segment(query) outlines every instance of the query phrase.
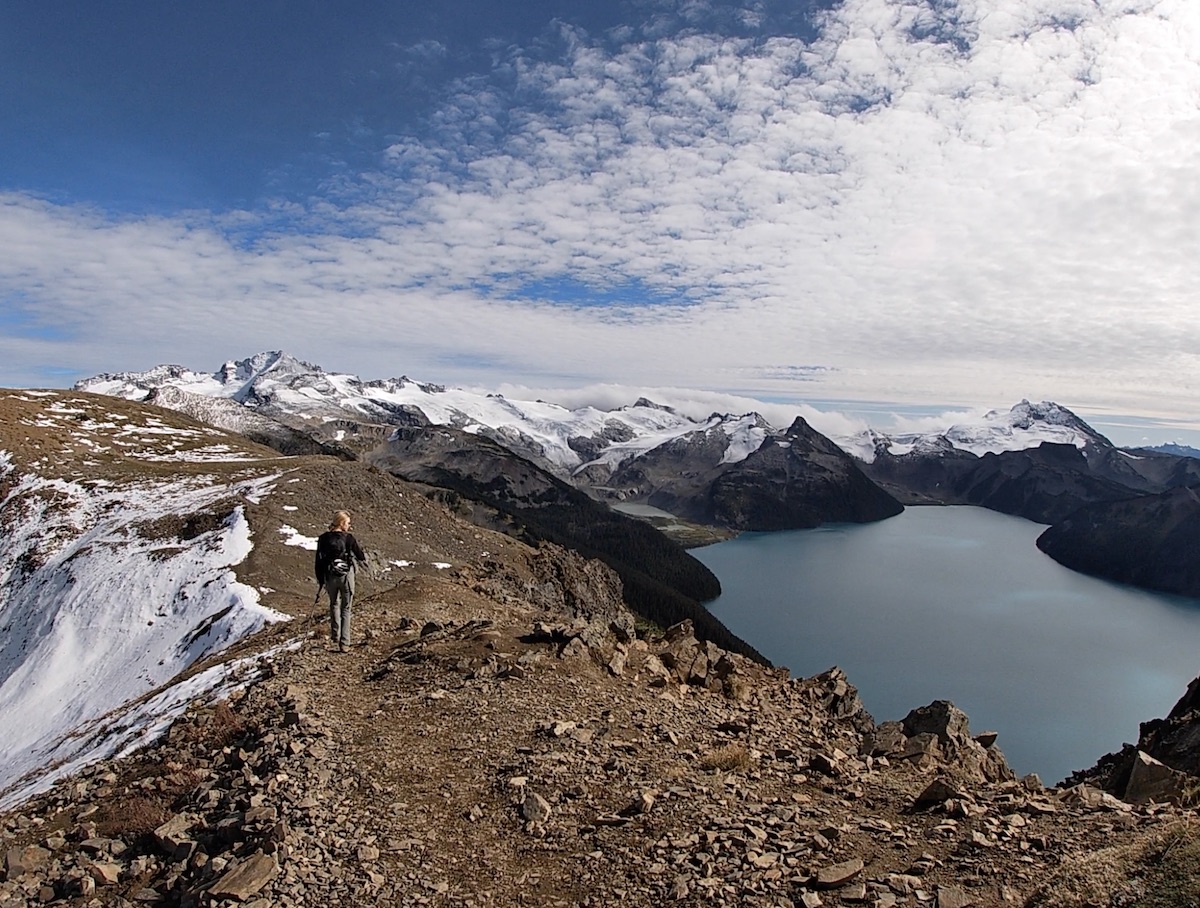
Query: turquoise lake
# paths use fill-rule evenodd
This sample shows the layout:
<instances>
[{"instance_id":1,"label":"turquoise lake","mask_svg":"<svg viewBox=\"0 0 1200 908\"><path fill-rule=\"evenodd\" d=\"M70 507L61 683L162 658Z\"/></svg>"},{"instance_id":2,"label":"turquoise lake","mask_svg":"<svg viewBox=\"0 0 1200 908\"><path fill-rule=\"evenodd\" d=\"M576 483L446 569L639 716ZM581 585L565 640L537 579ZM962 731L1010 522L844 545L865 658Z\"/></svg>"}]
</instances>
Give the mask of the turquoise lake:
<instances>
[{"instance_id":1,"label":"turquoise lake","mask_svg":"<svg viewBox=\"0 0 1200 908\"><path fill-rule=\"evenodd\" d=\"M911 709L938 699L950 700L969 714L972 732L998 731L998 745L1019 774L1035 772L1050 785L1137 738L1139 722L1166 715L1200 670L1200 601L1147 592L1081 575L1058 565L1034 546L1043 525L974 507L921 507L876 524L828 526L813 530L748 535L691 551L720 577L724 593L708 607L736 634L795 676L810 676L837 664L845 670L876 721L901 718Z\"/></svg>"}]
</instances>

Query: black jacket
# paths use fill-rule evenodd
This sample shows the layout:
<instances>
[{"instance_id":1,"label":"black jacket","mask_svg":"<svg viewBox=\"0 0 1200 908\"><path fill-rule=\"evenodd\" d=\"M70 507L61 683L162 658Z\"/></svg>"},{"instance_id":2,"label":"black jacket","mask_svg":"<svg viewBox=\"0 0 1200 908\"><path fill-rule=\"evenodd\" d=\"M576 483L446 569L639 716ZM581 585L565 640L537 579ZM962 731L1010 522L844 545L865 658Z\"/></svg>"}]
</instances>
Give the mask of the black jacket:
<instances>
[{"instance_id":1,"label":"black jacket","mask_svg":"<svg viewBox=\"0 0 1200 908\"><path fill-rule=\"evenodd\" d=\"M318 537L314 566L317 583L323 586L326 581L329 564L337 557L343 555L349 555L360 564L366 564L366 556L353 535L348 532L330 530Z\"/></svg>"}]
</instances>

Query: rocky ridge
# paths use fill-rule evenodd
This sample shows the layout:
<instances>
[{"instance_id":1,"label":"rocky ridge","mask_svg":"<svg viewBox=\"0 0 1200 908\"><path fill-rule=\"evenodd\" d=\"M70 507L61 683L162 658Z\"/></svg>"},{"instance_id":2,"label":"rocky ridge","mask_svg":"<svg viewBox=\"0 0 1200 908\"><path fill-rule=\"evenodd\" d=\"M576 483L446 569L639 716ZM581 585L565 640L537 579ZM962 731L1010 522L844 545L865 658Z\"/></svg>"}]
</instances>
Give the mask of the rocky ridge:
<instances>
[{"instance_id":1,"label":"rocky ridge","mask_svg":"<svg viewBox=\"0 0 1200 908\"><path fill-rule=\"evenodd\" d=\"M1127 744L1118 752L1103 756L1094 767L1075 773L1070 780L1100 787L1130 803L1193 803L1200 792L1200 677L1190 683L1186 692L1165 717L1141 723L1137 744Z\"/></svg>"}]
</instances>

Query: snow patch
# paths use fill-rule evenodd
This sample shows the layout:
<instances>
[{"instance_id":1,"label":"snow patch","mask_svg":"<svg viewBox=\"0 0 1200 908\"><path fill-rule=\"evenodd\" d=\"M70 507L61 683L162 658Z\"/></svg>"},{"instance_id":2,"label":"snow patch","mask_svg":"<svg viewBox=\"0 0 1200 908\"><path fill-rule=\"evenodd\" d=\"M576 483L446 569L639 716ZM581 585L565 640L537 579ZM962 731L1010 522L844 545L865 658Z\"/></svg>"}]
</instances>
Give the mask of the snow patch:
<instances>
[{"instance_id":1,"label":"snow patch","mask_svg":"<svg viewBox=\"0 0 1200 908\"><path fill-rule=\"evenodd\" d=\"M729 443L720 463L726 464L740 463L760 448L767 435L767 427L753 414L742 417L723 429L729 437Z\"/></svg>"},{"instance_id":2,"label":"snow patch","mask_svg":"<svg viewBox=\"0 0 1200 908\"><path fill-rule=\"evenodd\" d=\"M309 550L315 551L317 547L317 538L304 535L294 528L288 525L284 525L279 528L279 533L285 537L283 541L285 545L299 547Z\"/></svg>"}]
</instances>

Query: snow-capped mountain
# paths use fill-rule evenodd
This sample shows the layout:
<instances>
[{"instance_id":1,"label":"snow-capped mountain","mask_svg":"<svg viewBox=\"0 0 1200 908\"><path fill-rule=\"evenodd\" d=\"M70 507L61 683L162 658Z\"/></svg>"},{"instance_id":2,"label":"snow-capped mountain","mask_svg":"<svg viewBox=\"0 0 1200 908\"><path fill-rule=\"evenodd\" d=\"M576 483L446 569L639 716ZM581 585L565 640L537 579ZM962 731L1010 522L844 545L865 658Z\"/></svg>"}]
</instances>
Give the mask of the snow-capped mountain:
<instances>
[{"instance_id":1,"label":"snow-capped mountain","mask_svg":"<svg viewBox=\"0 0 1200 908\"><path fill-rule=\"evenodd\" d=\"M357 432L359 454L365 454L384 440L380 427L440 425L483 436L598 498L649 504L702 523L718 519L710 512L712 484L735 466L740 471L767 443L782 441L787 433L757 414L713 414L701 420L643 398L618 409L570 408L541 400L524 400L399 378L367 381L352 375L328 372L279 351L226 363L214 373L198 373L179 366L159 366L145 372L101 376L79 383L77 388L170 406L231 430L241 430L287 453L304 453L304 444L324 444L329 451ZM1008 410L995 410L924 433L884 433L871 428L832 440L859 463L871 478L908 503L937 501L991 505L1013 492L978 492L998 481L974 475L993 468L981 462L986 454L1013 458L1025 451L1044 460L1058 447L1079 452L1079 463L1039 467L1037 472L1064 470L1087 488L1057 499L1056 508L1117 496L1125 490L1148 491L1180 483L1177 465L1123 453L1064 406L1024 400ZM283 424L278 430L241 424L239 412ZM1043 509L1009 503L1003 506L1036 520L1052 515ZM1025 490L1016 499L1045 497ZM279 432L295 432L285 447ZM966 483L975 492L950 491Z\"/></svg>"},{"instance_id":2,"label":"snow-capped mountain","mask_svg":"<svg viewBox=\"0 0 1200 908\"><path fill-rule=\"evenodd\" d=\"M225 398L267 416L311 424L348 417L384 423L445 425L488 436L566 478L598 465L609 472L666 443L694 435L710 447L714 430L722 439L721 463L737 463L759 448L766 437L783 433L758 414L714 414L701 421L643 398L613 411L589 407L570 409L547 401L510 399L497 394L453 388L403 377L368 381L349 374L329 372L277 350L226 363L210 374L175 365L161 365L145 371L101 375L79 382L75 388L141 401L170 388L200 397ZM1045 442L1112 447L1108 441L1068 409L1052 402L1031 403L1025 399L1008 410L992 410L975 420L956 423L936 432L887 434L868 427L855 435L833 438L846 452L868 464L882 453L898 456L962 451L976 455L1034 448ZM168 407L185 409L181 398L155 400ZM222 424L234 429L225 410Z\"/></svg>"},{"instance_id":3,"label":"snow-capped mountain","mask_svg":"<svg viewBox=\"0 0 1200 908\"><path fill-rule=\"evenodd\" d=\"M1024 399L1008 411L990 410L975 422L954 424L939 432L925 433L885 434L869 429L841 441L843 448L863 462L870 464L880 455L903 456L909 454L936 455L958 450L978 456L1036 448L1044 442L1072 445L1081 449L1093 444L1111 448L1111 443L1068 409L1052 402L1033 403Z\"/></svg>"},{"instance_id":4,"label":"snow-capped mountain","mask_svg":"<svg viewBox=\"0 0 1200 908\"><path fill-rule=\"evenodd\" d=\"M593 465L611 471L647 451L691 433L719 433L725 440L721 462L738 463L759 446L771 429L759 415L714 415L699 421L643 398L613 411L587 407L570 409L540 400L531 401L413 381L406 377L369 381L348 374L332 373L278 351L226 363L214 373L200 373L175 365L161 365L146 371L102 375L76 383L76 389L143 401L166 387L201 396L227 398L258 412L293 422L331 420L348 417L391 424L425 423L450 426L489 437L565 478ZM170 407L181 405L165 398L154 401Z\"/></svg>"}]
</instances>

